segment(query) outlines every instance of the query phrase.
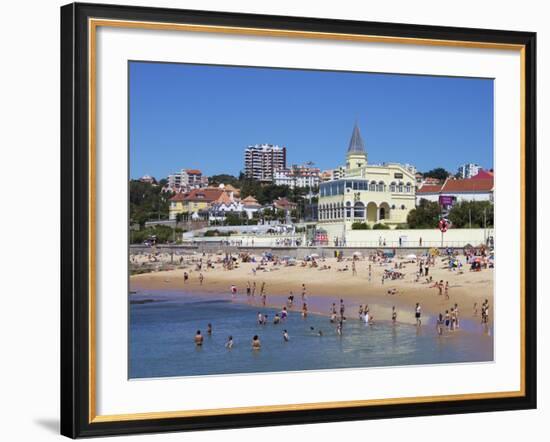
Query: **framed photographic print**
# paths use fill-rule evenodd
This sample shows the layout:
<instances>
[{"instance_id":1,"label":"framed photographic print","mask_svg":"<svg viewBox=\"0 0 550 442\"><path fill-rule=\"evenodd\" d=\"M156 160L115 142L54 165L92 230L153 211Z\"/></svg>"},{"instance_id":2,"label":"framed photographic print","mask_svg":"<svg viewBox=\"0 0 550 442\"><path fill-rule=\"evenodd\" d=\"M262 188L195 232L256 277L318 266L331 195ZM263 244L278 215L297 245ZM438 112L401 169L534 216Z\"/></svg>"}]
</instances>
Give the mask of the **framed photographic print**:
<instances>
[{"instance_id":1,"label":"framed photographic print","mask_svg":"<svg viewBox=\"0 0 550 442\"><path fill-rule=\"evenodd\" d=\"M61 434L71 437L242 427L536 408L536 246L535 33L73 3L61 8L61 146L62 152L61 311Z\"/></svg>"}]
</instances>

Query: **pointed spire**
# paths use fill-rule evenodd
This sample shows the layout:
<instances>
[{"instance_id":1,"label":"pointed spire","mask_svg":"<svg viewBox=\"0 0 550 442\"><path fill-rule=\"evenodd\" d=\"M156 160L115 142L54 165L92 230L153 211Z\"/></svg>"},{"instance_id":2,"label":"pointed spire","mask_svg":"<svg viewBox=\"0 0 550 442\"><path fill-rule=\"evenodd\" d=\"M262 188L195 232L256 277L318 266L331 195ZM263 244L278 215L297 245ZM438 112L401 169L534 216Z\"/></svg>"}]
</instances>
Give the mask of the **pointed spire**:
<instances>
[{"instance_id":1,"label":"pointed spire","mask_svg":"<svg viewBox=\"0 0 550 442\"><path fill-rule=\"evenodd\" d=\"M360 133L357 122L354 125L354 126L347 153L365 153L365 145Z\"/></svg>"}]
</instances>

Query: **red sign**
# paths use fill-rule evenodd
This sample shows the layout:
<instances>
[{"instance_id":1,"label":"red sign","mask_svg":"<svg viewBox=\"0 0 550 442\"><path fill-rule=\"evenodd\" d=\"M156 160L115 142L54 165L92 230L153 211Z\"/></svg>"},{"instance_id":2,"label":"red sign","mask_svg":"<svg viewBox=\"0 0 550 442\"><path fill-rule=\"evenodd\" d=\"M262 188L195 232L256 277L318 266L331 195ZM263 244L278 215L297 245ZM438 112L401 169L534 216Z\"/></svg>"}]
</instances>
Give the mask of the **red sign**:
<instances>
[{"instance_id":1,"label":"red sign","mask_svg":"<svg viewBox=\"0 0 550 442\"><path fill-rule=\"evenodd\" d=\"M443 233L447 231L449 227L449 222L445 219L441 219L439 222L438 226L441 232L443 232Z\"/></svg>"}]
</instances>

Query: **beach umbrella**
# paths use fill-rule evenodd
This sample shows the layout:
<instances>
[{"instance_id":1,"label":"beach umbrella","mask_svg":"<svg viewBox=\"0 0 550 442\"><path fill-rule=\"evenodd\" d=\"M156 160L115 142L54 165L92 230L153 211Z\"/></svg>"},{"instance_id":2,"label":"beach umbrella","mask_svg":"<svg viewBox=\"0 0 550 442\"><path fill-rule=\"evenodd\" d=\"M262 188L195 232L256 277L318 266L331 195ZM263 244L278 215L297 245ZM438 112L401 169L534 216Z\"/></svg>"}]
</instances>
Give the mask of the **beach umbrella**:
<instances>
[{"instance_id":1,"label":"beach umbrella","mask_svg":"<svg viewBox=\"0 0 550 442\"><path fill-rule=\"evenodd\" d=\"M408 254L410 255L406 255L406 259L415 259L417 258L415 254Z\"/></svg>"},{"instance_id":2,"label":"beach umbrella","mask_svg":"<svg viewBox=\"0 0 550 442\"><path fill-rule=\"evenodd\" d=\"M358 251L357 251L353 253L353 256L362 256L362 253Z\"/></svg>"},{"instance_id":3,"label":"beach umbrella","mask_svg":"<svg viewBox=\"0 0 550 442\"><path fill-rule=\"evenodd\" d=\"M311 254L310 257L313 258L317 258L320 256L317 254Z\"/></svg>"}]
</instances>

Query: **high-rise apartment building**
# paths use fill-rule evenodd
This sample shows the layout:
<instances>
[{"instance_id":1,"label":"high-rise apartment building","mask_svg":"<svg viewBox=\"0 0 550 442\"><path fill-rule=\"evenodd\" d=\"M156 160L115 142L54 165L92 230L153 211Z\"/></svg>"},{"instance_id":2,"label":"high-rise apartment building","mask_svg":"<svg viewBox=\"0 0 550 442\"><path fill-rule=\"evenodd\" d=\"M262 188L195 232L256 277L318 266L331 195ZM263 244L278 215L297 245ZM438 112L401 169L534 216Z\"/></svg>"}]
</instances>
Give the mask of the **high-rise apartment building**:
<instances>
[{"instance_id":1,"label":"high-rise apartment building","mask_svg":"<svg viewBox=\"0 0 550 442\"><path fill-rule=\"evenodd\" d=\"M245 149L244 160L244 172L246 177L263 182L273 182L275 169L286 169L286 147L281 147L276 145L266 144L249 146Z\"/></svg>"}]
</instances>

